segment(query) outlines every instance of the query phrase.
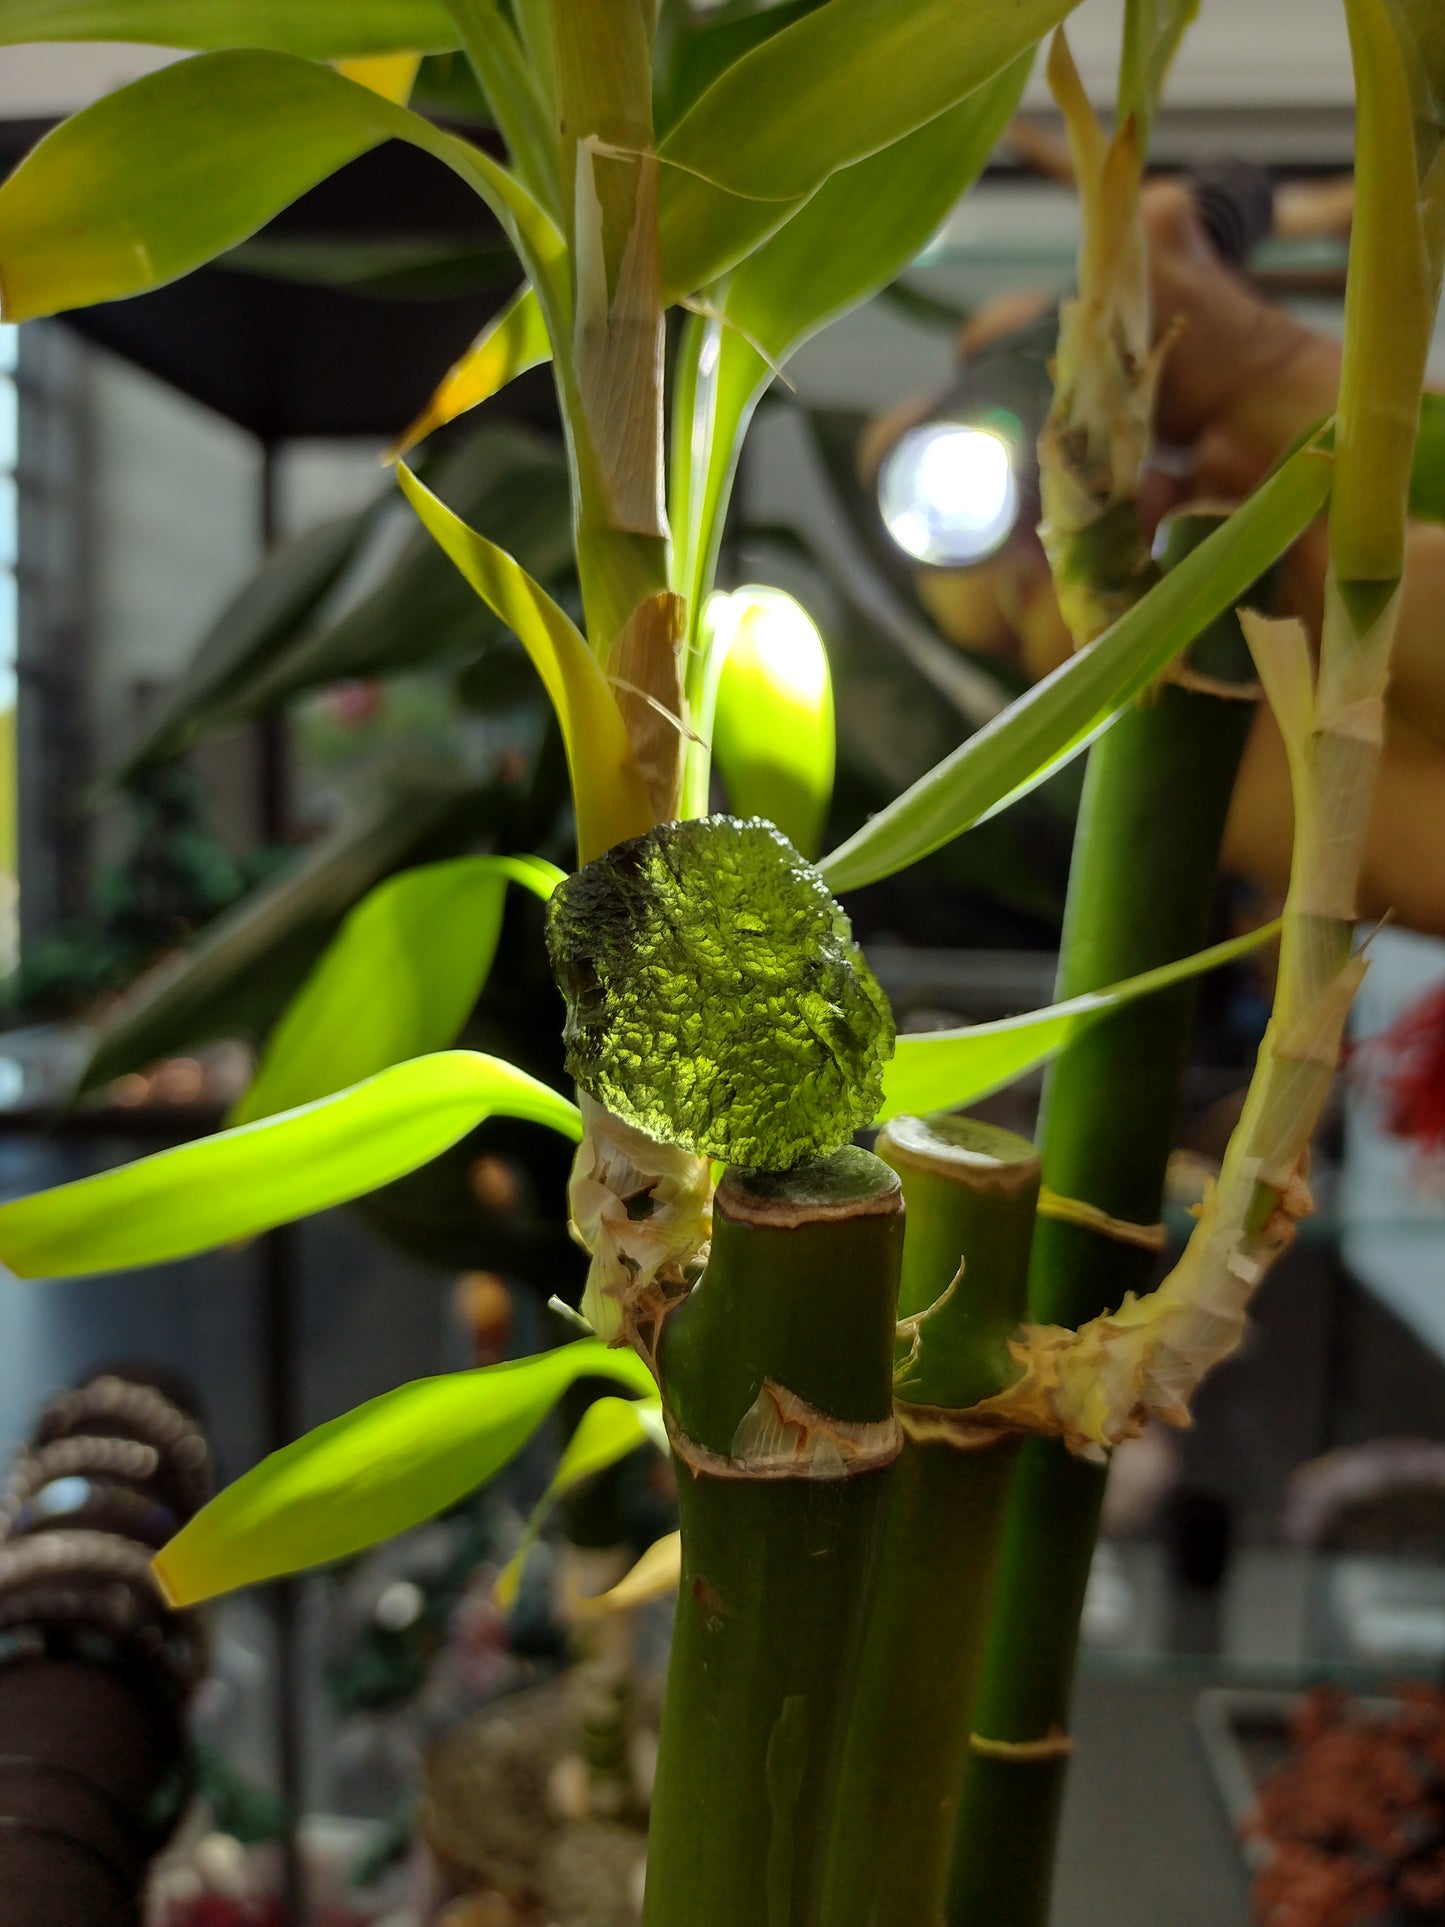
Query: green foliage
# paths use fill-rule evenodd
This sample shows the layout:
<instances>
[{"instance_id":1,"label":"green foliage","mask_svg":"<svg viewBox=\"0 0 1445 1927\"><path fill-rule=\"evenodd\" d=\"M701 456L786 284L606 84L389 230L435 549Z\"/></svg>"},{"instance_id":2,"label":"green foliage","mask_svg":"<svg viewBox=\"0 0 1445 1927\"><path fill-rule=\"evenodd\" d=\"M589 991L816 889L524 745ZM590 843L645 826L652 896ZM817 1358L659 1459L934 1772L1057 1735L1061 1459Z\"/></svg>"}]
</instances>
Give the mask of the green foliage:
<instances>
[{"instance_id":1,"label":"green foliage","mask_svg":"<svg viewBox=\"0 0 1445 1927\"><path fill-rule=\"evenodd\" d=\"M71 117L45 137L0 188L0 294L6 319L21 320L145 291L171 281L244 240L306 190L387 138L401 138L434 155L461 176L496 213L540 293L555 338L567 339L569 303L559 272L564 240L544 210L511 173L476 147L324 66L283 53L233 51L198 55L151 74Z\"/></svg>"},{"instance_id":2,"label":"green foliage","mask_svg":"<svg viewBox=\"0 0 1445 1927\"><path fill-rule=\"evenodd\" d=\"M827 650L808 613L790 596L776 589L746 586L729 597L715 597L709 614L714 633L722 626L729 632L712 646L726 651L718 683L715 713L698 718L694 726L712 738L715 760L735 816L758 816L775 823L797 850L812 861L817 855L832 794L836 757L833 693Z\"/></svg>"},{"instance_id":3,"label":"green foliage","mask_svg":"<svg viewBox=\"0 0 1445 1927\"><path fill-rule=\"evenodd\" d=\"M1167 72L1185 32L1198 11L1200 0L1128 0L1125 13L1118 110L1120 117L1134 116L1141 153L1146 152L1151 123L1157 110Z\"/></svg>"},{"instance_id":4,"label":"green foliage","mask_svg":"<svg viewBox=\"0 0 1445 1927\"><path fill-rule=\"evenodd\" d=\"M507 1609L515 1603L526 1562L554 1506L585 1483L649 1442L666 1454L668 1445L660 1398L628 1399L601 1397L591 1403L582 1416L543 1495L528 1520L522 1540L496 1581L495 1593L499 1603Z\"/></svg>"},{"instance_id":5,"label":"green foliage","mask_svg":"<svg viewBox=\"0 0 1445 1927\"><path fill-rule=\"evenodd\" d=\"M401 52L446 50L457 45L458 33L442 0L0 0L0 44L65 41L130 41L198 51L257 46L323 59Z\"/></svg>"},{"instance_id":6,"label":"green foliage","mask_svg":"<svg viewBox=\"0 0 1445 1927\"><path fill-rule=\"evenodd\" d=\"M506 883L513 882L546 900L564 873L539 858L467 856L409 869L372 890L353 911L271 1034L254 1082L233 1113L232 1123L243 1124L309 1103L407 1059L445 1048L456 1039L486 981L500 936Z\"/></svg>"},{"instance_id":7,"label":"green foliage","mask_svg":"<svg viewBox=\"0 0 1445 1927\"><path fill-rule=\"evenodd\" d=\"M713 817L662 826L607 853L562 884L549 903L547 947L567 1004L568 1068L582 1089L649 1135L710 1157L777 1170L836 1150L877 1110L883 1062L893 1053L894 1027L885 998L853 943L848 920L811 868L769 823Z\"/></svg>"},{"instance_id":8,"label":"green foliage","mask_svg":"<svg viewBox=\"0 0 1445 1927\"><path fill-rule=\"evenodd\" d=\"M642 830L651 820L651 806L612 688L576 625L510 555L465 525L404 466L400 467L401 486L423 523L473 588L523 643L546 689L561 726L571 779L580 853L583 861Z\"/></svg>"},{"instance_id":9,"label":"green foliage","mask_svg":"<svg viewBox=\"0 0 1445 1927\"><path fill-rule=\"evenodd\" d=\"M0 1206L0 1258L22 1277L48 1277L117 1270L164 1262L236 1241L353 1199L421 1166L493 1114L545 1124L565 1135L580 1136L579 1114L568 1100L523 1072L477 1052L449 1051L396 1065L347 1090L290 1112L245 1125Z\"/></svg>"},{"instance_id":10,"label":"green foliage","mask_svg":"<svg viewBox=\"0 0 1445 1927\"><path fill-rule=\"evenodd\" d=\"M880 1123L901 1114L925 1115L933 1111L957 1109L982 1099L1050 1060L1100 1017L1137 999L1231 963L1277 938L1281 926L1276 922L1178 961L1046 1008L989 1023L933 1033L905 1033L899 1037L894 1058L883 1073L883 1103L876 1120Z\"/></svg>"},{"instance_id":11,"label":"green foliage","mask_svg":"<svg viewBox=\"0 0 1445 1927\"><path fill-rule=\"evenodd\" d=\"M1238 601L1319 512L1330 489L1331 462L1312 444L1298 452L1257 489L1245 504L1099 638L1066 661L877 815L819 866L831 889L855 888L904 868L1032 789L1086 747L1206 626Z\"/></svg>"},{"instance_id":12,"label":"green foliage","mask_svg":"<svg viewBox=\"0 0 1445 1927\"><path fill-rule=\"evenodd\" d=\"M1445 520L1445 395L1427 393L1422 396L1418 435L1412 469L1409 496L1409 513L1412 518L1437 522Z\"/></svg>"},{"instance_id":13,"label":"green foliage","mask_svg":"<svg viewBox=\"0 0 1445 1927\"><path fill-rule=\"evenodd\" d=\"M447 1510L492 1476L525 1444L566 1389L581 1377L604 1377L642 1395L654 1389L647 1369L634 1354L586 1339L534 1358L418 1381L372 1400L271 1455L214 1499L169 1543L156 1560L157 1576L173 1602L188 1605L231 1589L345 1558Z\"/></svg>"}]
</instances>

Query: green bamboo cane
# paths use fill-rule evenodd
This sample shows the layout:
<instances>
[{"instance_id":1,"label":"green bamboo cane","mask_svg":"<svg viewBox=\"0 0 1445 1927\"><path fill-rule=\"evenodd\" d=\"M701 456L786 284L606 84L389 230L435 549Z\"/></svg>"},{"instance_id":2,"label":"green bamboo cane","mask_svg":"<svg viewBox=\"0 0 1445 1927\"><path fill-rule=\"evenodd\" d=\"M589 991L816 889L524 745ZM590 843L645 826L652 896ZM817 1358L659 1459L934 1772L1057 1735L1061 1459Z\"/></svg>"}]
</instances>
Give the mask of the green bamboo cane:
<instances>
[{"instance_id":1,"label":"green bamboo cane","mask_svg":"<svg viewBox=\"0 0 1445 1927\"><path fill-rule=\"evenodd\" d=\"M901 1352L895 1375L905 1439L889 1497L878 1577L848 1733L821 1918L824 1927L886 1927L941 1919L975 1683L987 1624L992 1577L1019 1436L968 1425L959 1415L1006 1384L1013 1373L1007 1342L1024 1315L1028 1260L1040 1170L1032 1144L1010 1132L963 1117L897 1118L880 1135L877 1152L900 1173L907 1207L907 1230L899 1299Z\"/></svg>"},{"instance_id":2,"label":"green bamboo cane","mask_svg":"<svg viewBox=\"0 0 1445 1927\"><path fill-rule=\"evenodd\" d=\"M1047 1919L1055 1840L1068 1759L1069 1709L1083 1600L1095 1543L1106 1468L1074 1457L1055 1439L1030 1439L1023 1447L1006 1530L960 1810L948 1917L954 1927L1041 1927ZM1079 822L1061 958L1059 996L1073 996L1198 948L1207 938L1220 845L1235 776L1253 712L1248 651L1231 615L1193 646L1191 668L1234 696L1172 682L1120 720L1091 752ZM1030 1313L1036 1322L1074 1327L1149 1285L1158 1260L1157 1225L1194 1008L1195 987L1186 984L1111 1015L1080 1037L1057 1061L1047 1082L1042 1130L1043 1205L1034 1240L1029 1282ZM1139 1226L1138 1242L1050 1214L1057 1198L1084 1202L1121 1228ZM1165 561L1175 561L1207 531L1208 518L1188 516L1175 526Z\"/></svg>"},{"instance_id":3,"label":"green bamboo cane","mask_svg":"<svg viewBox=\"0 0 1445 1927\"><path fill-rule=\"evenodd\" d=\"M678 1468L683 1561L652 1815L645 1917L648 1927L790 1927L816 1920L829 1814L889 1475L900 1440L891 1405L894 1319L903 1237L902 1194L896 1174L872 1155L850 1147L819 1163L776 1175L729 1170L716 1192L712 1251L703 1281L665 1318L659 1350L660 1381Z\"/></svg>"}]
</instances>

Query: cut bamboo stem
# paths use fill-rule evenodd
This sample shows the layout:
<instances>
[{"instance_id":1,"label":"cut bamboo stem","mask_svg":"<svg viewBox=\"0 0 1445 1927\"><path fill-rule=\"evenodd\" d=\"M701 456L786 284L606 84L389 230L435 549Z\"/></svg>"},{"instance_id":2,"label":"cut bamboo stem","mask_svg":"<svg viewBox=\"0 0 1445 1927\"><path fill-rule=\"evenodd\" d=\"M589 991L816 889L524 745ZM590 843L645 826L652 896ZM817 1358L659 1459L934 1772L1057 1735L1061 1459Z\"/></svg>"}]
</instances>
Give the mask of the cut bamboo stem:
<instances>
[{"instance_id":1,"label":"cut bamboo stem","mask_svg":"<svg viewBox=\"0 0 1445 1927\"><path fill-rule=\"evenodd\" d=\"M822 1927L930 1927L942 1918L954 1827L993 1573L1019 1437L972 1428L960 1414L1013 1375L1007 1342L1022 1317L1040 1166L1032 1145L1012 1133L964 1117L896 1118L880 1136L877 1151L901 1176L907 1211L896 1382L904 1442L889 1496L878 1578L848 1733L821 1916Z\"/></svg>"},{"instance_id":2,"label":"cut bamboo stem","mask_svg":"<svg viewBox=\"0 0 1445 1927\"><path fill-rule=\"evenodd\" d=\"M894 1320L903 1235L902 1194L897 1175L872 1155L850 1147L821 1162L778 1175L729 1171L716 1192L712 1251L704 1278L664 1321L658 1352L661 1385L678 1471L683 1564L660 1745L644 1919L652 1927L793 1927L816 1920L827 1828L853 1677L861 1650L884 1498L900 1435L891 1405Z\"/></svg>"}]
</instances>

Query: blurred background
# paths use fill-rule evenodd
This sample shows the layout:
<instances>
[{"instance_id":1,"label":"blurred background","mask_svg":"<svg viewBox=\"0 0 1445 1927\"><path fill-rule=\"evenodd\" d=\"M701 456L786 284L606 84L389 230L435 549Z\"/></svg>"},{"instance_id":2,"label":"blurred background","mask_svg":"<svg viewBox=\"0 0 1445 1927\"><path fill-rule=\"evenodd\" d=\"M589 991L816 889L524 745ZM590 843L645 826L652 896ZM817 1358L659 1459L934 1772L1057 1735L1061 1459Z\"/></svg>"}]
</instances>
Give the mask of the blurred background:
<instances>
[{"instance_id":1,"label":"blurred background","mask_svg":"<svg viewBox=\"0 0 1445 1927\"><path fill-rule=\"evenodd\" d=\"M256 1043L354 902L399 867L476 848L567 856L561 760L527 663L398 503L382 453L516 281L502 237L449 175L392 145L348 167L224 261L154 295L0 335L0 1193L14 1196L213 1129L245 1083ZM1075 1779L1059 1887L1058 1927L1217 1927L1247 1918L1247 1865L1232 1832L1303 1688L1441 1678L1445 1647L1445 942L1383 929L1314 1173L1320 1209L1261 1297L1252 1340L1203 1390L1192 1432L1147 1436L1118 1456L1088 1610L1079 1735L1094 1770ZM546 1679L563 1648L536 1573L509 1628L490 1589L556 1449L540 1442L499 1492L354 1568L224 1607L195 1717L211 1776L212 1827L157 1902L157 1920L419 1918L399 1885L425 1756L498 1691ZM0 1280L0 1439L22 1440L45 1396L117 1358L154 1360L195 1387L225 1479L290 1437L406 1379L550 1343L545 1300L579 1278L558 1218L567 1158L540 1131L494 1126L364 1206L165 1270L43 1285ZM955 384L960 329L997 295L1069 288L1078 230L1042 80L1034 80L1024 128L904 280L802 351L758 415L727 540L722 580L789 589L828 643L838 711L838 779L825 848L945 753L1021 685L1017 669L948 616L885 525L861 446L877 422L919 414ZM1275 183L1276 229L1251 260L1258 282L1327 331L1340 327L1352 98L1343 16L1310 0L1211 0L1186 42L1153 143L1162 169L1255 162ZM849 902L857 930L904 1023L923 1029L1002 1016L1049 1000L1079 776L1077 767L928 863ZM431 484L567 602L573 595L563 454L544 370L426 444ZM1173 1243L1232 1124L1268 1007L1268 985L1249 963L1207 981L1181 1139ZM24 47L0 55L0 171L13 165L52 120L167 56L126 47ZM558 1078L557 1012L531 900L509 903L499 958L466 1039ZM1111 93L1119 7L1085 0L1070 35L1094 99ZM645 1545L667 1513L654 1469L636 1466L618 1484L616 1538ZM474 120L464 78L443 58L425 66L417 103ZM265 1915L242 1863L253 1847L289 1868L289 1913ZM1219 936L1272 912L1262 894L1237 880L1221 889ZM998 1121L1030 1129L1036 1083L989 1101Z\"/></svg>"}]
</instances>

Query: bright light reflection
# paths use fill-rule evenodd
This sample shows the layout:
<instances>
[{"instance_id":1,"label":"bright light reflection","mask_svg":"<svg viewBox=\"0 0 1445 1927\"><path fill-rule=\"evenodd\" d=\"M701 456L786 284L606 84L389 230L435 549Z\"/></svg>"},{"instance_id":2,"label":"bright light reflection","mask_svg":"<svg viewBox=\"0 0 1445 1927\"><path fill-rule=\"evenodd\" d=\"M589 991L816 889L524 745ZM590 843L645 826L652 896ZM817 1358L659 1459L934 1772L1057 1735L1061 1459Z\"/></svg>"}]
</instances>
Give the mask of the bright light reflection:
<instances>
[{"instance_id":1,"label":"bright light reflection","mask_svg":"<svg viewBox=\"0 0 1445 1927\"><path fill-rule=\"evenodd\" d=\"M829 681L828 659L818 628L804 608L787 592L764 585L746 585L729 594L717 591L708 601L707 618L714 635L726 640L728 661L733 671L762 676L778 697L809 715L816 715L826 698Z\"/></svg>"},{"instance_id":2,"label":"bright light reflection","mask_svg":"<svg viewBox=\"0 0 1445 1927\"><path fill-rule=\"evenodd\" d=\"M986 430L945 422L918 426L903 436L884 462L879 484L880 513L893 540L910 556L936 566L966 567L990 556L1010 535L1018 515L1018 491L1008 447L1000 437Z\"/></svg>"}]
</instances>

